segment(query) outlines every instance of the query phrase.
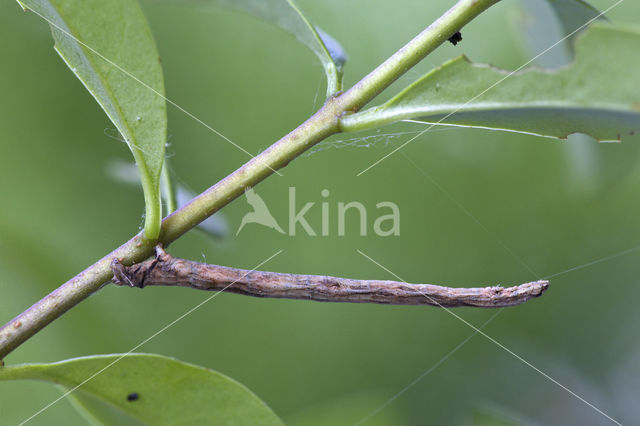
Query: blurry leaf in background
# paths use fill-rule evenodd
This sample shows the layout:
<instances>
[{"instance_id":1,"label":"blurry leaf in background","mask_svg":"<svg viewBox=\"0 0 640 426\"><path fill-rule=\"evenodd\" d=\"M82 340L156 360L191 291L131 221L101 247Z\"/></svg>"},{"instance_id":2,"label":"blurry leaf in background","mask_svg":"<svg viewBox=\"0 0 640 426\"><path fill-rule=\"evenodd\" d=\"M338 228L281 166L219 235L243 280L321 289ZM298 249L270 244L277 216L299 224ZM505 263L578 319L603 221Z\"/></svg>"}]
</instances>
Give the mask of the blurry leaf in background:
<instances>
[{"instance_id":1,"label":"blurry leaf in background","mask_svg":"<svg viewBox=\"0 0 640 426\"><path fill-rule=\"evenodd\" d=\"M538 55L546 50L550 50L536 58L536 64L548 68L555 68L569 63L574 54L573 40L586 28L586 24L593 20L606 20L605 16L595 8L583 0L549 0L545 1L535 0L522 0L522 16L518 26L524 38L528 48L533 55Z\"/></svg>"},{"instance_id":2,"label":"blurry leaf in background","mask_svg":"<svg viewBox=\"0 0 640 426\"><path fill-rule=\"evenodd\" d=\"M554 12L561 26L564 36L575 37L574 32L591 20L596 19L601 19L606 20L606 17L596 8L584 0L546 0ZM529 2L532 0L524 0Z\"/></svg>"},{"instance_id":3,"label":"blurry leaf in background","mask_svg":"<svg viewBox=\"0 0 640 426\"><path fill-rule=\"evenodd\" d=\"M286 423L290 426L319 426L352 425L383 426L407 424L407 415L396 405L387 405L389 398L388 393L370 391L359 393L339 396L332 400L321 402L306 408L286 417Z\"/></svg>"},{"instance_id":4,"label":"blurry leaf in background","mask_svg":"<svg viewBox=\"0 0 640 426\"><path fill-rule=\"evenodd\" d=\"M574 133L585 133L600 141L618 141L640 129L640 89L631 85L640 66L640 27L602 25L593 26L577 40L575 61L569 66L553 72L531 69L516 73L511 73L485 65L472 63L464 57L453 59L421 78L385 104L342 118L343 129L352 130L408 119L414 119L424 123L435 123L464 127L477 127L554 137L563 139Z\"/></svg>"},{"instance_id":5,"label":"blurry leaf in background","mask_svg":"<svg viewBox=\"0 0 640 426\"><path fill-rule=\"evenodd\" d=\"M50 24L56 50L68 66L94 97L112 121L130 148L140 171L145 199L145 235L150 239L154 239L159 235L161 216L159 181L164 158L167 125L163 78L158 53L148 23L137 2L125 0L88 0L80 2L72 2L57 0L19 0L21 6L36 13Z\"/></svg>"},{"instance_id":6,"label":"blurry leaf in background","mask_svg":"<svg viewBox=\"0 0 640 426\"><path fill-rule=\"evenodd\" d=\"M45 381L61 385L69 390L83 383L74 393L78 394L73 401L74 405L95 422L107 424L168 424L265 425L282 425L281 421L266 404L240 383L211 370L162 356L149 354L129 354L118 360L123 355L114 354L78 358L50 364L26 364L0 368L0 381L29 379Z\"/></svg>"},{"instance_id":7,"label":"blurry leaf in background","mask_svg":"<svg viewBox=\"0 0 640 426\"><path fill-rule=\"evenodd\" d=\"M228 8L237 11L246 13L264 21L270 23L295 36L297 40L308 47L320 60L325 70L327 78L327 96L333 95L341 86L343 67L347 59L347 55L339 42L325 32L311 24L296 4L291 0L192 0L186 4L202 4Z\"/></svg>"},{"instance_id":8,"label":"blurry leaf in background","mask_svg":"<svg viewBox=\"0 0 640 426\"><path fill-rule=\"evenodd\" d=\"M461 426L535 426L539 424L527 418L511 409L501 407L492 403L486 403L473 409L472 409L463 422L461 422Z\"/></svg>"},{"instance_id":9,"label":"blurry leaf in background","mask_svg":"<svg viewBox=\"0 0 640 426\"><path fill-rule=\"evenodd\" d=\"M115 160L108 163L106 172L113 180L124 183L137 186L139 183L139 174L137 168L133 164L118 160ZM217 212L196 226L196 228L216 239L225 238L229 235L229 225L227 220L222 212ZM172 185L177 208L181 208L198 195L180 183L173 182Z\"/></svg>"},{"instance_id":10,"label":"blurry leaf in background","mask_svg":"<svg viewBox=\"0 0 640 426\"><path fill-rule=\"evenodd\" d=\"M198 224L195 228L202 231L209 236L218 239L228 237L230 233L229 230L229 224L224 214L220 212L217 212ZM180 184L176 184L176 198L178 209L184 206L198 195Z\"/></svg>"}]
</instances>

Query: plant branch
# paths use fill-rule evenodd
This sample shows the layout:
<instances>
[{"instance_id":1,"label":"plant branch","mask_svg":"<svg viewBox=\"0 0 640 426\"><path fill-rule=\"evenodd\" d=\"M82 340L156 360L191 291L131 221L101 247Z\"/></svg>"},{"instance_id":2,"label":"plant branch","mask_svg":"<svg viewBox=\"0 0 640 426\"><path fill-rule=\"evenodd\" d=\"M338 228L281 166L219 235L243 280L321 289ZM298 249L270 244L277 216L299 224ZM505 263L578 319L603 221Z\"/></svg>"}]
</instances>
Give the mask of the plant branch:
<instances>
[{"instance_id":1,"label":"plant branch","mask_svg":"<svg viewBox=\"0 0 640 426\"><path fill-rule=\"evenodd\" d=\"M300 126L187 204L163 220L158 242L166 246L242 194L246 188L254 186L287 164L309 148L327 137L340 131L338 120L343 114L359 109L467 23L499 0L461 0L444 15L345 93L330 97L322 108ZM142 261L152 255L156 241L147 240L142 232L83 271L5 325L0 330L0 360L33 335L74 306L98 290L113 277L111 262L115 257L124 265L131 265Z\"/></svg>"},{"instance_id":2,"label":"plant branch","mask_svg":"<svg viewBox=\"0 0 640 426\"><path fill-rule=\"evenodd\" d=\"M178 286L200 290L221 291L257 297L297 299L331 302L370 303L402 305L428 305L442 307L455 307L468 306L488 308L515 306L542 295L549 287L549 281L538 281L507 288L496 286L480 288L453 288L427 284L410 284L402 282L374 280L359 280L327 276L307 275L246 270L200 263L173 257L157 246L155 258L129 267L123 266L115 257L112 263L115 284L141 288L151 286Z\"/></svg>"},{"instance_id":3,"label":"plant branch","mask_svg":"<svg viewBox=\"0 0 640 426\"><path fill-rule=\"evenodd\" d=\"M460 0L443 15L351 88L341 97L346 111L355 112L360 109L444 42L450 38L469 22L500 0Z\"/></svg>"}]
</instances>

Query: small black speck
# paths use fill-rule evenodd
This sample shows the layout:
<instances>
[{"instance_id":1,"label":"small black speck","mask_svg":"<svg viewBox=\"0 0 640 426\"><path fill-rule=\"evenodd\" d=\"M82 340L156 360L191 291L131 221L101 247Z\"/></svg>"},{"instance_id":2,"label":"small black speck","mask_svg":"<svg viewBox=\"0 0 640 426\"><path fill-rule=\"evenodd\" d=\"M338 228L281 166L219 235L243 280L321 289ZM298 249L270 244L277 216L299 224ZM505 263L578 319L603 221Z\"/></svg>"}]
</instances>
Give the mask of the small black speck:
<instances>
[{"instance_id":1,"label":"small black speck","mask_svg":"<svg viewBox=\"0 0 640 426\"><path fill-rule=\"evenodd\" d=\"M137 401L135 400L139 399L139 394L135 392L132 393L131 393L127 396L127 400L130 401Z\"/></svg>"},{"instance_id":2,"label":"small black speck","mask_svg":"<svg viewBox=\"0 0 640 426\"><path fill-rule=\"evenodd\" d=\"M461 32L458 31L449 38L448 41L452 43L454 46L458 44L461 40L462 42L462 36Z\"/></svg>"}]
</instances>

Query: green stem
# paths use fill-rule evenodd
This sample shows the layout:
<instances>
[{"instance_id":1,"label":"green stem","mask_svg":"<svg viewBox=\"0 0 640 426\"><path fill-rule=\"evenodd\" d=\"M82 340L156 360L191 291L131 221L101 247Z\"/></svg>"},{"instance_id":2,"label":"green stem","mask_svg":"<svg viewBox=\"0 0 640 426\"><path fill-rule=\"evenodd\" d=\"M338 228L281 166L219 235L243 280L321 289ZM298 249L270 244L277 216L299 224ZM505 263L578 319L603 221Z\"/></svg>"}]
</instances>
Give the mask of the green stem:
<instances>
[{"instance_id":1,"label":"green stem","mask_svg":"<svg viewBox=\"0 0 640 426\"><path fill-rule=\"evenodd\" d=\"M177 210L177 203L175 189L172 181L169 172L168 158L165 158L161 173L160 179L160 183L162 195L165 204L166 214L171 214Z\"/></svg>"},{"instance_id":2,"label":"green stem","mask_svg":"<svg viewBox=\"0 0 640 426\"><path fill-rule=\"evenodd\" d=\"M312 146L331 135L340 132L339 119L343 114L358 110L467 23L499 0L460 0L453 8L345 93L328 99L324 106L304 123L257 156L162 221L159 242L166 246L242 194L247 187L252 187L281 168ZM152 255L155 243L144 238L144 231L121 246L64 284L5 325L0 331L0 360L33 335L74 306L98 290L112 279L111 261L117 257L123 265L137 264Z\"/></svg>"},{"instance_id":3,"label":"green stem","mask_svg":"<svg viewBox=\"0 0 640 426\"><path fill-rule=\"evenodd\" d=\"M356 84L342 96L347 111L355 112L359 110L401 76L468 23L491 6L499 2L501 0L460 0L453 7L427 28Z\"/></svg>"},{"instance_id":4,"label":"green stem","mask_svg":"<svg viewBox=\"0 0 640 426\"><path fill-rule=\"evenodd\" d=\"M341 76L336 67L335 64L332 63L324 67L327 80L327 89L326 94L327 98L336 94L342 90L342 80Z\"/></svg>"},{"instance_id":5,"label":"green stem","mask_svg":"<svg viewBox=\"0 0 640 426\"><path fill-rule=\"evenodd\" d=\"M162 215L162 201L157 191L147 189L145 184L144 196L145 202L145 211L144 234L147 239L154 240L156 239L160 231Z\"/></svg>"}]
</instances>

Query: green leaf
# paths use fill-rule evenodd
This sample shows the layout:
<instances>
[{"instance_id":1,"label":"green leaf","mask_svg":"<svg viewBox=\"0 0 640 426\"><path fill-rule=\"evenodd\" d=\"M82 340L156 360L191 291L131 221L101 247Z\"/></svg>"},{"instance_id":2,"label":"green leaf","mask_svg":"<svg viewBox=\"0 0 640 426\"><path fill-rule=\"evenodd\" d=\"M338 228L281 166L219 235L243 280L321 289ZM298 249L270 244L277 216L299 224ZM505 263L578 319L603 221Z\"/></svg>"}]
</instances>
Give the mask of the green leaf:
<instances>
[{"instance_id":1,"label":"green leaf","mask_svg":"<svg viewBox=\"0 0 640 426\"><path fill-rule=\"evenodd\" d=\"M89 424L98 426L105 425L132 426L141 426L146 423L130 415L126 412L110 404L103 402L99 399L83 392L74 392L66 396L71 404L76 410ZM58 386L63 394L69 390L62 386Z\"/></svg>"},{"instance_id":2,"label":"green leaf","mask_svg":"<svg viewBox=\"0 0 640 426\"><path fill-rule=\"evenodd\" d=\"M330 96L341 90L342 82L343 66L347 59L346 53L338 42L328 34L311 24L293 0L198 0L197 3L223 7L248 14L278 27L295 36L297 40L308 47L320 60L325 70L327 81L327 96Z\"/></svg>"},{"instance_id":3,"label":"green leaf","mask_svg":"<svg viewBox=\"0 0 640 426\"><path fill-rule=\"evenodd\" d=\"M470 63L465 57L457 58L430 72L383 105L358 113L343 117L341 124L345 131L359 130L401 120L414 119L423 122L468 127L477 127L517 132L564 139L572 133L585 133L601 141L615 141L640 129L640 88L634 83L640 64L640 28L598 24L591 27L577 40L576 57L571 65L554 71L529 69L513 74L490 66Z\"/></svg>"},{"instance_id":4,"label":"green leaf","mask_svg":"<svg viewBox=\"0 0 640 426\"><path fill-rule=\"evenodd\" d=\"M140 171L145 199L145 236L152 240L156 239L160 231L161 213L159 182L164 156L166 137L166 109L162 71L156 46L144 15L137 1L127 0L90 0L76 1L54 0L18 0L23 7L34 12L50 24L56 51L94 97L115 125L130 148Z\"/></svg>"},{"instance_id":5,"label":"green leaf","mask_svg":"<svg viewBox=\"0 0 640 426\"><path fill-rule=\"evenodd\" d=\"M45 381L61 385L68 390L83 384L71 394L75 397L72 403L93 423L118 424L194 424L239 425L283 425L281 421L265 403L243 385L217 372L163 356L148 354L134 354L124 355L113 354L78 358L50 364L27 364L0 368L0 380L28 379Z\"/></svg>"},{"instance_id":6,"label":"green leaf","mask_svg":"<svg viewBox=\"0 0 640 426\"><path fill-rule=\"evenodd\" d=\"M517 27L523 32L528 50L536 56L536 64L549 68L555 68L569 63L574 56L573 43L575 38L595 20L608 20L599 10L582 0L522 0L523 14Z\"/></svg>"}]
</instances>

